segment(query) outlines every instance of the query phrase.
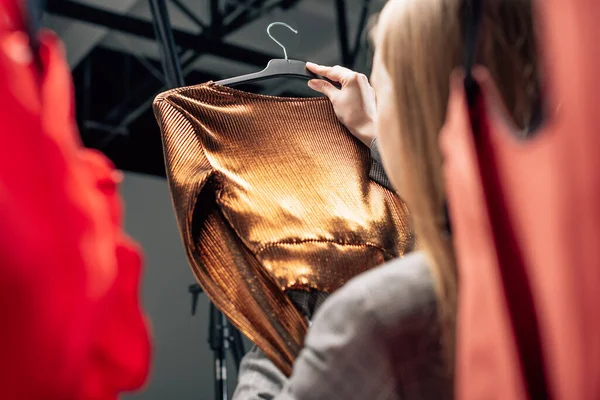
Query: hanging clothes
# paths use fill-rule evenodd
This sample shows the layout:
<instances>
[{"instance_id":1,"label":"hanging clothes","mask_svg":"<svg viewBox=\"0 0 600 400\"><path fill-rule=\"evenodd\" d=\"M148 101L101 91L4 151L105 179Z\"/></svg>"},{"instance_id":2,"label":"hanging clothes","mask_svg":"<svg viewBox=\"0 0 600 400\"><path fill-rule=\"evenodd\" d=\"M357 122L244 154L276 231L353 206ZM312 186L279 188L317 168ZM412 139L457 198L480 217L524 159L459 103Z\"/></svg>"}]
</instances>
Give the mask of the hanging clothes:
<instances>
[{"instance_id":1,"label":"hanging clothes","mask_svg":"<svg viewBox=\"0 0 600 400\"><path fill-rule=\"evenodd\" d=\"M154 102L155 113L162 131L167 172L180 229L193 271L208 296L242 332L255 342L284 373L289 374L294 359L301 348L307 326L305 319L284 294L286 290L313 290L332 293L354 276L387 260L401 256L412 246L413 238L409 228L406 208L394 193L369 179L370 161L368 149L355 140L338 121L327 99L282 98L248 93L211 83L172 90L159 95Z\"/></svg>"},{"instance_id":2,"label":"hanging clothes","mask_svg":"<svg viewBox=\"0 0 600 400\"><path fill-rule=\"evenodd\" d=\"M446 125L440 136L455 244L460 272L460 289L457 334L456 397L461 400L480 399L597 399L600 395L600 291L600 165L598 128L600 124L600 49L598 45L600 9L597 2L582 0L568 1L546 0L536 4L541 34L541 51L545 94L545 118L540 131L530 140L518 140L504 110L494 83L485 70L477 70L474 75L482 91L473 109L469 110L460 79L452 85Z\"/></svg>"},{"instance_id":3,"label":"hanging clothes","mask_svg":"<svg viewBox=\"0 0 600 400\"><path fill-rule=\"evenodd\" d=\"M51 31L39 34L41 70L36 66L23 21L20 1L0 0L0 95L2 102L0 113L2 145L0 149L0 311L0 397L4 399L35 400L114 400L120 393L141 387L148 373L150 347L145 318L140 308L138 288L142 265L140 248L123 232L121 203L117 188L120 176L109 161L100 153L82 148L75 125L70 71L65 61L62 44Z\"/></svg>"}]
</instances>

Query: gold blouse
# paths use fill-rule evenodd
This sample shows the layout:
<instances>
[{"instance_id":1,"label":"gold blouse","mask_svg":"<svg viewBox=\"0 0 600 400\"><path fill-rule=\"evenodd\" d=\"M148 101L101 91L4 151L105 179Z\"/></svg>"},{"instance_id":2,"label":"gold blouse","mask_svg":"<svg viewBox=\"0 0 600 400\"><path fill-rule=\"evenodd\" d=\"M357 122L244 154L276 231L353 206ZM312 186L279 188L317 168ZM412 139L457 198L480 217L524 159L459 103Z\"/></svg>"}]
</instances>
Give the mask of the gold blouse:
<instances>
[{"instance_id":1,"label":"gold blouse","mask_svg":"<svg viewBox=\"0 0 600 400\"><path fill-rule=\"evenodd\" d=\"M305 319L284 294L287 289L313 290L333 292L354 276L388 260L402 255L412 243L406 208L395 194L369 179L370 157L368 149L355 139L337 120L330 102L325 98L284 98L248 93L210 83L171 90L161 94L154 100L154 111L162 132L166 169L181 234L195 276L211 301L285 373L289 375L295 357L301 348L307 325Z\"/></svg>"}]
</instances>

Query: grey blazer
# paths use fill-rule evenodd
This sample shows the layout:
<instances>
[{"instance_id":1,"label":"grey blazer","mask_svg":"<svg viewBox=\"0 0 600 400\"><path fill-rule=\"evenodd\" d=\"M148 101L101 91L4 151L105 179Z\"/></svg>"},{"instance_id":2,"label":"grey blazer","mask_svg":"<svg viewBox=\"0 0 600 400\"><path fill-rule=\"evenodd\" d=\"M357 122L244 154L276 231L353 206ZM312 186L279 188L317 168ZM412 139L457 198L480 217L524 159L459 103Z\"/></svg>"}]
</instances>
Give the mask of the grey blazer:
<instances>
[{"instance_id":1,"label":"grey blazer","mask_svg":"<svg viewBox=\"0 0 600 400\"><path fill-rule=\"evenodd\" d=\"M305 346L295 362L292 375L285 383L276 400L339 400L448 399L452 397L452 385L443 365L435 298L432 282L424 253L416 252L359 275L329 297L317 312L306 338Z\"/></svg>"},{"instance_id":2,"label":"grey blazer","mask_svg":"<svg viewBox=\"0 0 600 400\"><path fill-rule=\"evenodd\" d=\"M287 379L258 348L254 347L243 359L238 384L233 400L395 400L406 399L423 400L452 398L452 382L443 365L434 291L425 255L418 251L401 259L397 259L357 276L329 297L316 312L305 340L305 346L296 359L291 377Z\"/></svg>"}]
</instances>

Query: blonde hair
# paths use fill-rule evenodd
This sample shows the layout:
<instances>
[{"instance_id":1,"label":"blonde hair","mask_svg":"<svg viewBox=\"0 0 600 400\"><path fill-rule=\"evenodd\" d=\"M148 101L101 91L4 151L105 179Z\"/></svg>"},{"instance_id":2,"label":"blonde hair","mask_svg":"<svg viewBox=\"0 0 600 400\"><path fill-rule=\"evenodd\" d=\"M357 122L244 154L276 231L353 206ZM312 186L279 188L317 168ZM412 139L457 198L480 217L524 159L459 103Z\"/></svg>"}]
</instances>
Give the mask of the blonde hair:
<instances>
[{"instance_id":1,"label":"blonde hair","mask_svg":"<svg viewBox=\"0 0 600 400\"><path fill-rule=\"evenodd\" d=\"M438 146L438 135L444 123L449 93L449 82L452 71L461 66L464 50L463 13L466 0L390 0L386 6L379 20L377 49L382 63L391 79L401 146L397 151L402 167L403 196L410 210L419 247L427 253L436 288L443 341L449 368L453 367L454 334L458 284L457 269L451 237L447 232L446 197L442 175L442 158ZM490 0L485 2L479 43L477 63L487 67L497 84L507 107L518 126L524 127L528 124L537 94L534 36L530 0Z\"/></svg>"}]
</instances>

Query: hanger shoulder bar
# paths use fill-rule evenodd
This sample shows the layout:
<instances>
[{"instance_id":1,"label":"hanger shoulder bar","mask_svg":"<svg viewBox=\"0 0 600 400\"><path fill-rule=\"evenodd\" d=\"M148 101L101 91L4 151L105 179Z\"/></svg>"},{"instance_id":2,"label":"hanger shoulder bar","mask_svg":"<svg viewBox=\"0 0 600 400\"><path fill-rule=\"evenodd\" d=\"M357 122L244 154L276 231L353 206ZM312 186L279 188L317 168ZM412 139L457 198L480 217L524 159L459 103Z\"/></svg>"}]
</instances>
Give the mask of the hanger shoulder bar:
<instances>
[{"instance_id":1,"label":"hanger shoulder bar","mask_svg":"<svg viewBox=\"0 0 600 400\"><path fill-rule=\"evenodd\" d=\"M282 77L297 78L309 80L312 79L318 79L319 77L306 69L306 62L295 60L273 59L268 63L266 68L261 71L222 80L214 83L224 86L233 86L241 84L245 84L265 80L271 78Z\"/></svg>"}]
</instances>

